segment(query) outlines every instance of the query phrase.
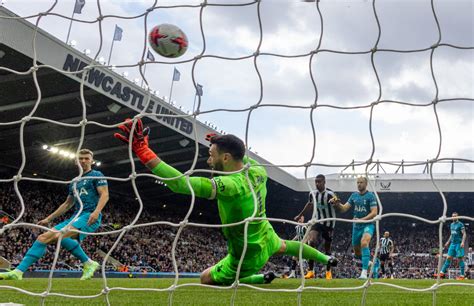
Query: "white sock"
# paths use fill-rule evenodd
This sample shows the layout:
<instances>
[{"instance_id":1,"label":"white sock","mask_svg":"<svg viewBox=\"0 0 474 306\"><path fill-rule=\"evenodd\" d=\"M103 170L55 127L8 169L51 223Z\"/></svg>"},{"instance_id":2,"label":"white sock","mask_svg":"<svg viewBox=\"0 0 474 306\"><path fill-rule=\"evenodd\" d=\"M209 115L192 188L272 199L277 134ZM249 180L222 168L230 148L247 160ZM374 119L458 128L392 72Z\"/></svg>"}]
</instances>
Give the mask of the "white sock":
<instances>
[{"instance_id":1,"label":"white sock","mask_svg":"<svg viewBox=\"0 0 474 306\"><path fill-rule=\"evenodd\" d=\"M365 276L366 278L367 274L367 270L363 269L361 273L361 276Z\"/></svg>"},{"instance_id":2,"label":"white sock","mask_svg":"<svg viewBox=\"0 0 474 306\"><path fill-rule=\"evenodd\" d=\"M93 262L94 261L90 258L84 263L92 264Z\"/></svg>"}]
</instances>

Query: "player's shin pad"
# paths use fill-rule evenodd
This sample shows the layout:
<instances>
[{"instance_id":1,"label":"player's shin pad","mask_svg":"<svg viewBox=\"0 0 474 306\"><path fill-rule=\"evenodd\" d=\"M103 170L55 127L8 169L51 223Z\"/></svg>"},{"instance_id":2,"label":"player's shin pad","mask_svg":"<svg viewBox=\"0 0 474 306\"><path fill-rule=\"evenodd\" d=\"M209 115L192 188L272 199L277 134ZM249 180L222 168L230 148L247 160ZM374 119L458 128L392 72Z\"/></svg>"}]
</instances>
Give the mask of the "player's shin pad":
<instances>
[{"instance_id":1,"label":"player's shin pad","mask_svg":"<svg viewBox=\"0 0 474 306\"><path fill-rule=\"evenodd\" d=\"M295 241L285 240L286 245L286 249L284 253L285 255L289 255L299 257L300 248L301 244L303 245L302 253L302 257L305 259L310 260L314 260L318 262L323 264L327 264L330 257L321 252L309 246L310 245L303 244L301 242Z\"/></svg>"}]
</instances>

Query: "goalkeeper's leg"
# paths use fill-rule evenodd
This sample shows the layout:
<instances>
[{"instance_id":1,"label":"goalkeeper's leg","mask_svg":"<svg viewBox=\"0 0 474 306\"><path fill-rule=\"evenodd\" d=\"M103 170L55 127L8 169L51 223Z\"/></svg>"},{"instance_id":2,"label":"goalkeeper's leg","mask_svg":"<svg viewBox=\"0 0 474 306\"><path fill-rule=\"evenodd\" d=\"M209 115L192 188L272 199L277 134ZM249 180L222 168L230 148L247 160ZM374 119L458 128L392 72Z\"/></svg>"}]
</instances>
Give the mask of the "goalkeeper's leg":
<instances>
[{"instance_id":1,"label":"goalkeeper's leg","mask_svg":"<svg viewBox=\"0 0 474 306\"><path fill-rule=\"evenodd\" d=\"M327 255L303 243L297 241L289 240L283 240L279 251L277 252L280 254L289 255L299 257L300 250L302 247L302 258L309 260L313 260L320 263L332 266L336 266L338 262L336 258Z\"/></svg>"}]
</instances>

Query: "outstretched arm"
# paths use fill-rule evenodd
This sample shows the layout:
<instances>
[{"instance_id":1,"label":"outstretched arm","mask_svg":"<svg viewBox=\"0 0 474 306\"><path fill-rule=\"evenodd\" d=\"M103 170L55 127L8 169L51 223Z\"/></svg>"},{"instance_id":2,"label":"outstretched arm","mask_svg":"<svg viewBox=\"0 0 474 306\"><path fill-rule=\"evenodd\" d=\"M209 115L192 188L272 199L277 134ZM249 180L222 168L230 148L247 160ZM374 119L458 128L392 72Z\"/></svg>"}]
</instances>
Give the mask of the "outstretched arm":
<instances>
[{"instance_id":1,"label":"outstretched arm","mask_svg":"<svg viewBox=\"0 0 474 306\"><path fill-rule=\"evenodd\" d=\"M329 201L330 204L334 206L336 210L342 213L343 213L349 210L351 207L350 198L349 201L343 204L342 203L340 199L336 196Z\"/></svg>"},{"instance_id":2,"label":"outstretched arm","mask_svg":"<svg viewBox=\"0 0 474 306\"><path fill-rule=\"evenodd\" d=\"M188 195L192 193L186 181L186 177L181 175L183 174L180 171L169 165L157 157L145 165L156 175L165 178L171 178L181 176L181 177L176 179L164 181L170 190L176 193L186 194ZM209 199L215 199L217 191L215 181L208 178L202 177L190 177L189 180L191 186L195 193L196 197L204 198Z\"/></svg>"},{"instance_id":3,"label":"outstretched arm","mask_svg":"<svg viewBox=\"0 0 474 306\"><path fill-rule=\"evenodd\" d=\"M180 177L175 179L165 181L168 188L174 192L184 194L191 194L191 191L186 181L186 177L178 170L167 164L159 158L159 156L149 148L148 141L149 128L143 128L142 120L138 118L134 131L132 139L132 149L142 163L156 175L165 178L169 178ZM190 177L190 183L197 197L210 199L214 199L216 196L217 190L215 181L204 177ZM126 123L120 126L119 127L123 134L117 133L113 135L118 139L128 144L129 142L133 121L129 119L126 119Z\"/></svg>"}]
</instances>

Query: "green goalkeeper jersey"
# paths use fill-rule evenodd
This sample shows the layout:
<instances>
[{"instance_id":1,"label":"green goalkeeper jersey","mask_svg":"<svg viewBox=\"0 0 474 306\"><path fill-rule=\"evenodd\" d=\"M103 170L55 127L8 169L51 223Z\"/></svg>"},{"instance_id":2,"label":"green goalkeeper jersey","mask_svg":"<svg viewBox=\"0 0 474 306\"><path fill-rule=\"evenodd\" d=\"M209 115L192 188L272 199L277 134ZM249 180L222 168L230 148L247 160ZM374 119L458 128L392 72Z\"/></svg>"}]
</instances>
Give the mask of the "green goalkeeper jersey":
<instances>
[{"instance_id":1,"label":"green goalkeeper jersey","mask_svg":"<svg viewBox=\"0 0 474 306\"><path fill-rule=\"evenodd\" d=\"M244 158L244 163L248 162L253 166L248 169L248 177L255 194L255 199L246 177L246 171L212 178L196 177L190 177L190 183L197 197L212 199L217 199L219 213L222 224L228 224L240 222L253 215L255 208L256 211L255 217L266 217L265 212L265 202L267 191L266 187L267 177L266 170L251 159ZM269 238L266 234L274 233L271 225L266 219L249 222L247 235L248 236L246 258L250 258L259 253L266 247L266 242ZM238 258L241 256L244 245L244 233L245 223L234 226L224 227L223 232L228 244L228 253ZM183 175L179 171L168 165L162 161L151 172L161 177L169 178ZM178 179L166 181L167 186L174 192L185 194L192 194L184 176Z\"/></svg>"}]
</instances>

